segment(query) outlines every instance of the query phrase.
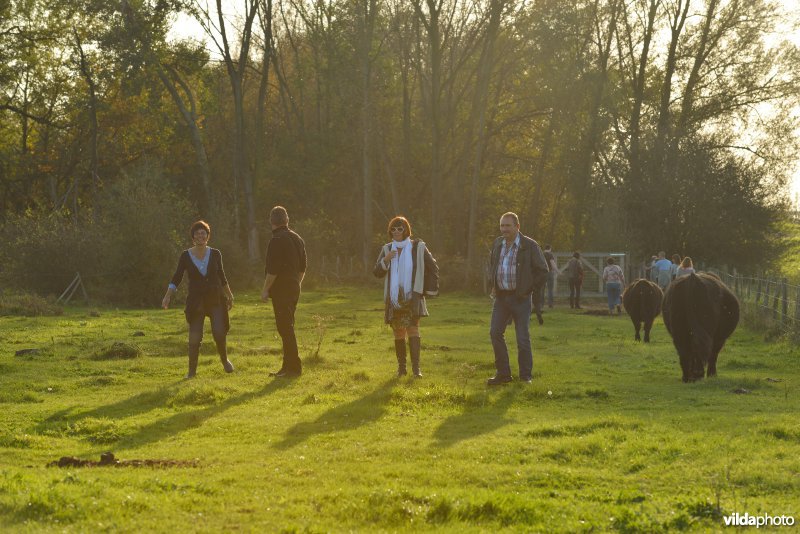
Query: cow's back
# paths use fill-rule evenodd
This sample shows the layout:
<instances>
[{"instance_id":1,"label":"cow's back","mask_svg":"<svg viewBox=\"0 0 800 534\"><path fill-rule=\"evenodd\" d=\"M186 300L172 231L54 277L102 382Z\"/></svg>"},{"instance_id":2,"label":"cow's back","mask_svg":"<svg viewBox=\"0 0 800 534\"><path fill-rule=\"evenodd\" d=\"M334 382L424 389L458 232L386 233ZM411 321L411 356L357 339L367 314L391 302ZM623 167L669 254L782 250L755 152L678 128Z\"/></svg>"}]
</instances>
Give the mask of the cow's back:
<instances>
[{"instance_id":1,"label":"cow's back","mask_svg":"<svg viewBox=\"0 0 800 534\"><path fill-rule=\"evenodd\" d=\"M626 311L634 321L645 321L649 319L653 319L660 313L661 309L662 292L658 285L645 279L638 279L631 284L625 291L622 298Z\"/></svg>"}]
</instances>

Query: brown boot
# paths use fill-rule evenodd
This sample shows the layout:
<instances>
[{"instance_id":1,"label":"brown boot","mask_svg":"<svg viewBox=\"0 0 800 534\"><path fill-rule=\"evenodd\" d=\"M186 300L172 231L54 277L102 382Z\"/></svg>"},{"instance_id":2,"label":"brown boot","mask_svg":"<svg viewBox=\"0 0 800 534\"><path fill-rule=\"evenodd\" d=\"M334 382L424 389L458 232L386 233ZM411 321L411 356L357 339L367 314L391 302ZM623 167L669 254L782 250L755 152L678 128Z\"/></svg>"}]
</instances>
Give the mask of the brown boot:
<instances>
[{"instance_id":1,"label":"brown boot","mask_svg":"<svg viewBox=\"0 0 800 534\"><path fill-rule=\"evenodd\" d=\"M189 379L195 377L199 358L200 343L195 344L189 343L189 359L188 372L185 378Z\"/></svg>"},{"instance_id":2,"label":"brown boot","mask_svg":"<svg viewBox=\"0 0 800 534\"><path fill-rule=\"evenodd\" d=\"M395 339L395 348L398 365L397 376L400 377L407 375L406 360L406 343L405 339Z\"/></svg>"},{"instance_id":3,"label":"brown boot","mask_svg":"<svg viewBox=\"0 0 800 534\"><path fill-rule=\"evenodd\" d=\"M420 362L421 342L420 337L409 337L410 355L411 356L412 370L414 377L419 378L423 376L420 370Z\"/></svg>"}]
</instances>

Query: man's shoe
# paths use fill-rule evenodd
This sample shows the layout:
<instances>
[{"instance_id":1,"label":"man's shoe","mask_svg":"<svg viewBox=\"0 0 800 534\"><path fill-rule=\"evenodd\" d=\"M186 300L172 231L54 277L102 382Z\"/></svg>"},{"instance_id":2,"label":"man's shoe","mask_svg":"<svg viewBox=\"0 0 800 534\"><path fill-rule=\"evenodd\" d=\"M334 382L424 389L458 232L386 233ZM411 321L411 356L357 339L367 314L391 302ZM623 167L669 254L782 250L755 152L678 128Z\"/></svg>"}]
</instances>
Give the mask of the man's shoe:
<instances>
[{"instance_id":1,"label":"man's shoe","mask_svg":"<svg viewBox=\"0 0 800 534\"><path fill-rule=\"evenodd\" d=\"M487 380L487 385L492 386L497 385L501 385L509 383L513 381L513 376L507 376L495 375L495 376Z\"/></svg>"},{"instance_id":2,"label":"man's shoe","mask_svg":"<svg viewBox=\"0 0 800 534\"><path fill-rule=\"evenodd\" d=\"M530 377L521 377L520 380L521 382L529 384L532 383L532 378Z\"/></svg>"}]
</instances>

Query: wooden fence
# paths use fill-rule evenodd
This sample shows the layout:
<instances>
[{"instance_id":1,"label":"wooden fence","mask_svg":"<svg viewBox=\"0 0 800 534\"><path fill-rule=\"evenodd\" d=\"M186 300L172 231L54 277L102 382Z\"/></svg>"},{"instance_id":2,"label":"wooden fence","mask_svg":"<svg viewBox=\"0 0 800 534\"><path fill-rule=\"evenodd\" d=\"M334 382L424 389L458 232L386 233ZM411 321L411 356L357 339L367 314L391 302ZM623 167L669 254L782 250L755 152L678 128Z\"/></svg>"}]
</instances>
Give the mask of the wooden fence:
<instances>
[{"instance_id":1,"label":"wooden fence","mask_svg":"<svg viewBox=\"0 0 800 534\"><path fill-rule=\"evenodd\" d=\"M785 277L778 277L766 275L749 276L740 274L735 271L731 273L711 268L707 270L717 274L721 279L736 295L743 307L751 307L756 310L761 319L786 331L795 330L800 324L800 286L789 283Z\"/></svg>"}]
</instances>

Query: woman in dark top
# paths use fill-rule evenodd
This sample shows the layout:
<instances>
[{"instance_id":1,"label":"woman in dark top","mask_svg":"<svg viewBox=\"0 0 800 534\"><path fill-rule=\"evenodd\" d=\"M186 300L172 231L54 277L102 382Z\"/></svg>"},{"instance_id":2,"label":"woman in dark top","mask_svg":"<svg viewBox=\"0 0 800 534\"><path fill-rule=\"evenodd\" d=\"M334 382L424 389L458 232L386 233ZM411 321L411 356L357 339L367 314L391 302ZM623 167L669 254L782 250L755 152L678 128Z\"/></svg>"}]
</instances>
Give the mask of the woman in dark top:
<instances>
[{"instance_id":1,"label":"woman in dark top","mask_svg":"<svg viewBox=\"0 0 800 534\"><path fill-rule=\"evenodd\" d=\"M423 241L411 238L411 225L405 217L396 216L389 223L388 233L392 241L383 246L373 271L376 277L385 278L384 284L385 322L391 326L394 331L396 355L398 363L397 377L406 375L406 336L407 334L413 373L416 378L422 377L420 366L420 358L421 346L419 328L420 317L428 316L425 297L438 295L438 265Z\"/></svg>"},{"instance_id":2,"label":"woman in dark top","mask_svg":"<svg viewBox=\"0 0 800 534\"><path fill-rule=\"evenodd\" d=\"M207 246L210 235L210 227L205 221L197 221L191 226L190 233L194 246L181 254L177 268L162 302L162 308L167 309L173 296L185 273L188 277L188 294L186 300L185 314L189 329L188 351L189 355L189 368L186 378L195 377L197 367L205 317L210 317L212 332L220 359L226 372L230 373L234 371L234 367L227 357L226 338L230 326L228 312L233 307L233 296L225 276L220 251Z\"/></svg>"}]
</instances>

